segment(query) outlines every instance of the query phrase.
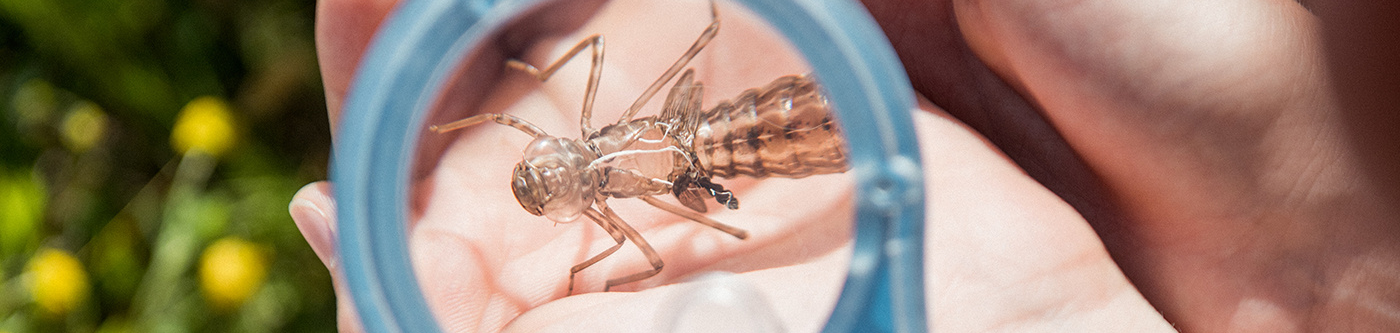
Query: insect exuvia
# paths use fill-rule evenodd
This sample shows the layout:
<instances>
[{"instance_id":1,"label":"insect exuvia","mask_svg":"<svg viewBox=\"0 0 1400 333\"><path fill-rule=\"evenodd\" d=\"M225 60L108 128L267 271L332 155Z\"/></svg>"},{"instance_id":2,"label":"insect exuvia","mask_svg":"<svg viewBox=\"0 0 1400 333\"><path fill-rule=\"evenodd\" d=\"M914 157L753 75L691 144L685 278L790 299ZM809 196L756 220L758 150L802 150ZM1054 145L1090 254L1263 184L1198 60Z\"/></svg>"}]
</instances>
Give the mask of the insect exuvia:
<instances>
[{"instance_id":1,"label":"insect exuvia","mask_svg":"<svg viewBox=\"0 0 1400 333\"><path fill-rule=\"evenodd\" d=\"M524 149L523 160L516 165L510 187L524 210L557 222L571 222L583 215L601 226L618 244L570 268L568 294L572 294L575 274L617 251L630 238L648 260L653 269L607 280L605 289L655 276L663 267L663 261L647 241L608 206L608 198L638 198L655 207L745 240L747 232L701 215L707 211L704 200L712 198L729 209L739 209L739 199L713 179L746 176L757 178L774 177L798 178L818 174L841 173L849 169L845 144L827 100L817 82L810 75L785 75L760 88L746 90L737 97L707 109L701 109L703 85L694 80L694 69L683 69L717 34L720 24L714 1L710 2L711 23L683 55L641 94L617 122L594 130L589 121L602 67L603 37L597 34L585 39L542 70L517 59L508 60L507 67L525 72L544 82L564 64L586 48L592 47L592 64L580 117L581 138L571 139L552 136L527 121L508 114L495 113L481 114L440 125L430 126L430 130L442 133L489 121L515 128L535 138ZM679 74L658 115L638 118L633 117L644 104ZM657 199L655 195L674 195L684 208Z\"/></svg>"}]
</instances>

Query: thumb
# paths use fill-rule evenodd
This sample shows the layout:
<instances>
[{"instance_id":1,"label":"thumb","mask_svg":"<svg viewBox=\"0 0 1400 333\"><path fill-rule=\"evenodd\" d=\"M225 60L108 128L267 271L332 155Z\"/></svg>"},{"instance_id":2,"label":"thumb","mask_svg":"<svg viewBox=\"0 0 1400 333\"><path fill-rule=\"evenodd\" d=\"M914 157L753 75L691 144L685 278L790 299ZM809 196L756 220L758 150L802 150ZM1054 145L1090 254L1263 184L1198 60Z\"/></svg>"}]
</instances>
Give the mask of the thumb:
<instances>
[{"instance_id":1,"label":"thumb","mask_svg":"<svg viewBox=\"0 0 1400 333\"><path fill-rule=\"evenodd\" d=\"M336 205L331 193L331 184L324 180L306 185L295 194L289 206L289 211L298 228L313 250L329 271L337 298L338 316L338 324L340 332L358 332L362 330L344 279L344 274L339 268L339 259L336 244Z\"/></svg>"},{"instance_id":2,"label":"thumb","mask_svg":"<svg viewBox=\"0 0 1400 333\"><path fill-rule=\"evenodd\" d=\"M289 206L289 211L298 228L313 250L326 267L333 271L338 267L336 246L335 203L330 192L331 188L329 183L324 180L306 185L295 194Z\"/></svg>"},{"instance_id":3,"label":"thumb","mask_svg":"<svg viewBox=\"0 0 1400 333\"><path fill-rule=\"evenodd\" d=\"M324 0L317 3L316 34L317 53L326 95L328 114L334 134L342 103L354 74L355 69L369 44L378 26L395 6L398 0Z\"/></svg>"}]
</instances>

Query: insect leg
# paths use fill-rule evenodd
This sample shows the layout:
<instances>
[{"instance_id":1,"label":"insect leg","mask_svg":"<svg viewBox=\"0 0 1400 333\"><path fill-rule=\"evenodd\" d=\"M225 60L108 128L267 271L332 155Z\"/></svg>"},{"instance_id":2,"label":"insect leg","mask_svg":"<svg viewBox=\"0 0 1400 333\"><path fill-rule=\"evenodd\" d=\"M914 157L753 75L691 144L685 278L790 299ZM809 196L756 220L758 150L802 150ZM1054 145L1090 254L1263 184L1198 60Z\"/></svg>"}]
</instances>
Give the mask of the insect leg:
<instances>
[{"instance_id":1,"label":"insect leg","mask_svg":"<svg viewBox=\"0 0 1400 333\"><path fill-rule=\"evenodd\" d=\"M687 210L681 208L662 201L651 196L639 196L642 200L653 206L671 213L708 226L731 235L740 239L745 239L749 236L746 231L717 221L695 212Z\"/></svg>"},{"instance_id":2,"label":"insect leg","mask_svg":"<svg viewBox=\"0 0 1400 333\"><path fill-rule=\"evenodd\" d=\"M488 121L493 121L497 123L515 128L532 136L536 137L547 136L548 134L534 125L523 119L508 114L490 113L485 114L481 114L455 121L446 124L429 126L429 130L439 133L443 133L467 127Z\"/></svg>"},{"instance_id":3,"label":"insect leg","mask_svg":"<svg viewBox=\"0 0 1400 333\"><path fill-rule=\"evenodd\" d=\"M681 69L703 49L718 32L720 25L717 12L717 8L714 1L710 2L712 22L685 53L665 72L643 92L641 96L632 104L619 120L619 123L629 121L642 106L646 104L663 86L679 73Z\"/></svg>"},{"instance_id":4,"label":"insect leg","mask_svg":"<svg viewBox=\"0 0 1400 333\"><path fill-rule=\"evenodd\" d=\"M608 219L636 245L652 266L652 269L636 273L622 277L608 280L605 287L605 292L615 286L634 282L654 276L662 270L664 264L660 257L644 238L634 229L620 218L616 213L604 204L599 204Z\"/></svg>"},{"instance_id":5,"label":"insect leg","mask_svg":"<svg viewBox=\"0 0 1400 333\"><path fill-rule=\"evenodd\" d=\"M574 286L574 281L576 274L582 270L587 268L617 251L623 244L626 239L624 234L619 230L602 214L590 207L583 213L594 221L607 232L617 243L613 246L589 259L574 266L570 270L568 289L566 295L572 295L572 291Z\"/></svg>"},{"instance_id":6,"label":"insect leg","mask_svg":"<svg viewBox=\"0 0 1400 333\"><path fill-rule=\"evenodd\" d=\"M570 60L588 46L592 46L592 62L581 113L580 123L583 137L587 137L594 131L590 124L591 112L595 98L598 84L601 75L604 50L603 36L595 34L580 42L567 52L544 69L540 70L534 66L517 59L511 59L507 61L507 67L523 71L533 76L540 81L545 81L555 73L562 65Z\"/></svg>"}]
</instances>

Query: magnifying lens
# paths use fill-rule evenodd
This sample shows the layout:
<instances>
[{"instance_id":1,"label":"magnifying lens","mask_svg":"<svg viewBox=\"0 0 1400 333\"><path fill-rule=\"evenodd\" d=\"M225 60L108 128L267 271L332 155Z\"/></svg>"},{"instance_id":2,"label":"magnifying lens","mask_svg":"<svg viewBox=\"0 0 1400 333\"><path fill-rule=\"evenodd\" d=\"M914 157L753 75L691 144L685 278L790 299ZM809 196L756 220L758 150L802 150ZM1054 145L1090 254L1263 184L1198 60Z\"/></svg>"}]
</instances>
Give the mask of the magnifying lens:
<instances>
[{"instance_id":1,"label":"magnifying lens","mask_svg":"<svg viewBox=\"0 0 1400 333\"><path fill-rule=\"evenodd\" d=\"M844 1L693 1L494 1L405 0L386 21L364 58L348 96L332 168L339 213L339 244L348 285L364 328L375 332L460 330L497 322L523 326L524 318L621 293L596 293L605 289L654 299L647 331L679 331L705 327L765 331L824 329L828 331L926 331L922 269L923 197L919 157L909 114L914 100L904 73L882 33L858 4ZM766 93L811 96L820 100L786 98L796 109L823 103L847 146L839 152L847 168L817 167L800 176L801 161L755 169L738 153L726 164L721 153L766 150L790 153L799 149L757 135L690 118L742 112L713 111L727 100L734 110ZM553 180L578 169L589 181L588 196L620 198L586 203L584 212L543 214L570 210L547 204L569 194ZM601 136L637 119L652 119L653 132L638 131L625 142L654 144L648 148L598 148ZM557 156L562 146L539 143L544 137L582 144L583 165L530 156ZM766 118L780 136L801 136L823 127L818 123ZM670 167L669 177L638 177L651 182L622 183L622 172L658 165ZM457 131L441 130L455 120L487 114L505 114ZM721 27L670 79L664 75L701 42L717 21ZM809 79L816 95L794 94L791 83ZM632 105L661 79L666 78L648 104ZM698 208L675 188L694 190L704 203ZM697 121L713 125L708 132L679 130ZM697 138L714 138L710 151L695 149ZM592 105L589 121L580 120L584 105ZM736 324L734 312L755 320ZM726 191L743 205L728 205ZM674 163L642 162L659 156ZM700 107L672 107L691 100ZM700 220L731 226L728 230Z\"/></svg>"}]
</instances>

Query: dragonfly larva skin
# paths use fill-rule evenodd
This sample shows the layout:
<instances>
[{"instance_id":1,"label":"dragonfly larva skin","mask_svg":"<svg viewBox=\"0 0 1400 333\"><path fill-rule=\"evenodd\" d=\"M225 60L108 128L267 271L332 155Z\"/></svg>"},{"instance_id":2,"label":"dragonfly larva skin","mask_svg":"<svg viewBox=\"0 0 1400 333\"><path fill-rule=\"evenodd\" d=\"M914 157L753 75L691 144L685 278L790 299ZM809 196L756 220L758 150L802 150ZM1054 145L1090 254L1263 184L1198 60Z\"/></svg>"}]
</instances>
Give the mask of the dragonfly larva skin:
<instances>
[{"instance_id":1,"label":"dragonfly larva skin","mask_svg":"<svg viewBox=\"0 0 1400 333\"><path fill-rule=\"evenodd\" d=\"M705 114L694 134L691 148L702 167L715 176L727 178L746 176L761 178L773 176L797 178L820 174L840 173L849 169L844 139L834 118L832 110L816 81L805 74L780 77L763 88L746 90L733 100L720 103Z\"/></svg>"},{"instance_id":2,"label":"dragonfly larva skin","mask_svg":"<svg viewBox=\"0 0 1400 333\"><path fill-rule=\"evenodd\" d=\"M614 253L626 240L631 239L653 268L608 280L603 290L655 276L665 265L657 252L607 205L607 199L637 198L657 208L745 240L748 232L706 217L706 199L713 199L731 210L740 207L733 193L710 179L742 176L799 178L819 174L841 173L848 170L846 144L830 106L814 78L804 75L782 76L762 88L748 90L706 111L701 108L703 84L695 81L694 70L684 67L717 34L720 24L716 2L710 1L711 24L666 72L650 85L618 121L595 130L590 123L593 99L602 68L603 39L599 34L585 39L543 69L512 58L505 67L520 70L544 82L564 63L587 48L593 48L593 60L580 118L581 135L577 140L552 136L527 121L508 114L481 114L444 124L430 126L430 130L442 133L490 121L509 126L534 137L514 171L510 187L524 210L562 224L585 216L607 232L616 245L570 268L567 294L572 294L575 274ZM644 104L674 78L674 82L658 115L634 118ZM674 195L681 207L655 198L662 195Z\"/></svg>"}]
</instances>

